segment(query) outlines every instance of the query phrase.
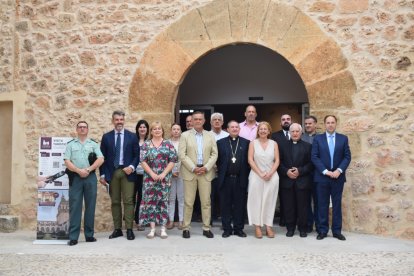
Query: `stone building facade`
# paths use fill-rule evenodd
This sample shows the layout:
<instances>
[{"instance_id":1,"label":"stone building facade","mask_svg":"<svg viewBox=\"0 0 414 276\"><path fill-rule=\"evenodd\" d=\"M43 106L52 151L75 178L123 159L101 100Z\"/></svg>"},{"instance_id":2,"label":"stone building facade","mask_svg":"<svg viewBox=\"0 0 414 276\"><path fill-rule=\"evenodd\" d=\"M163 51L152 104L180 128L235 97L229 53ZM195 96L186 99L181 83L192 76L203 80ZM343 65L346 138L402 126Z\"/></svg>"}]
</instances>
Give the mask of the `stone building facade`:
<instances>
[{"instance_id":1,"label":"stone building facade","mask_svg":"<svg viewBox=\"0 0 414 276\"><path fill-rule=\"evenodd\" d=\"M157 119L169 124L173 121L178 88L190 68L203 55L222 46L235 43L250 43L265 46L284 56L298 71L307 89L311 113L321 118L330 112L339 116L339 131L349 135L353 155L343 199L344 229L351 231L414 239L414 104L414 42L414 0L284 0L124 0L2 0L0 5L0 103L2 118L11 118L12 131L1 147L10 150L5 155L0 151L1 164L10 164L9 183L0 184L10 191L0 205L0 215L19 215L21 228L36 230L36 186L38 137L44 135L62 136L75 135L74 128L76 122L81 119L89 121L91 137L99 140L103 132L111 129L110 119L111 111L120 108L127 111L127 127L133 129L138 119L145 118L150 121ZM109 196L99 188L96 227L98 231L112 229Z\"/></svg>"}]
</instances>

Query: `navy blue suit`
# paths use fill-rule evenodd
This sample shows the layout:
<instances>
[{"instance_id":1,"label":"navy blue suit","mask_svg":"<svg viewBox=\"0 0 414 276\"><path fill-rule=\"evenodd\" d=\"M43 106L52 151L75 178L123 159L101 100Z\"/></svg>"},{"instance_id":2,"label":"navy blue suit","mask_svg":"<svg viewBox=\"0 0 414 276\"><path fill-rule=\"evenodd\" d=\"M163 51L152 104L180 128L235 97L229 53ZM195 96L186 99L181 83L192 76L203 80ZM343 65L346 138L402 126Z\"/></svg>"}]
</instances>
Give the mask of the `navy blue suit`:
<instances>
[{"instance_id":1,"label":"navy blue suit","mask_svg":"<svg viewBox=\"0 0 414 276\"><path fill-rule=\"evenodd\" d=\"M335 144L333 160L333 166L331 169L331 160L326 133L315 136L312 145L312 161L315 167L314 180L316 183L316 190L318 198L318 215L320 222L319 232L323 234L327 234L329 227L329 208L330 196L332 199L332 225L331 229L333 234L340 234L342 227L342 217L341 204L343 188L346 181L346 172L351 160L351 154L348 142L348 137L339 133L335 133ZM323 174L323 170L334 171L339 168L343 171L337 179L331 178Z\"/></svg>"},{"instance_id":2,"label":"navy blue suit","mask_svg":"<svg viewBox=\"0 0 414 276\"><path fill-rule=\"evenodd\" d=\"M122 229L122 214L121 201L123 202L125 223L127 229L132 229L134 214L134 183L138 177L135 172L128 175L123 171L123 168L131 166L135 169L139 162L140 150L138 140L136 134L124 129L123 146L123 163L121 166L115 167L114 161L116 153L115 146L115 131L113 130L103 135L101 143L101 149L105 160L100 169L100 174L105 175L105 179L110 185L111 207L114 225L115 229Z\"/></svg>"},{"instance_id":3,"label":"navy blue suit","mask_svg":"<svg viewBox=\"0 0 414 276\"><path fill-rule=\"evenodd\" d=\"M279 150L279 156L280 158L281 150L288 146L289 141L286 137L283 129L280 130L271 134L271 139L277 142ZM279 224L280 226L284 226L286 225L285 216L284 217L285 212L283 209L285 204L283 204L283 197L284 199L283 193L283 189L279 189L278 197L279 199L279 209L280 213Z\"/></svg>"},{"instance_id":4,"label":"navy blue suit","mask_svg":"<svg viewBox=\"0 0 414 276\"><path fill-rule=\"evenodd\" d=\"M115 132L113 129L112 131L105 133L102 138L101 145L101 150L104 156L105 160L103 164L100 168L100 174L105 175L105 179L108 183L111 181L113 173L115 170L114 164L115 152ZM124 131L123 158L125 167L132 165L135 169L139 162L139 145L137 135L125 129ZM137 179L136 173L132 173L127 177L129 181L133 182Z\"/></svg>"},{"instance_id":5,"label":"navy blue suit","mask_svg":"<svg viewBox=\"0 0 414 276\"><path fill-rule=\"evenodd\" d=\"M232 156L232 150L230 146L230 140L233 138L229 137L223 138L217 141L218 155L217 163L218 173L218 184L220 196L220 200L223 230L230 233L234 230L236 232L242 230L244 227L244 216L246 192L250 168L248 164L248 150L250 141L239 136L239 142L236 154L236 158L239 165L239 170L232 174L229 171L229 166ZM233 153L237 148L233 145ZM233 218L233 228L231 224Z\"/></svg>"}]
</instances>

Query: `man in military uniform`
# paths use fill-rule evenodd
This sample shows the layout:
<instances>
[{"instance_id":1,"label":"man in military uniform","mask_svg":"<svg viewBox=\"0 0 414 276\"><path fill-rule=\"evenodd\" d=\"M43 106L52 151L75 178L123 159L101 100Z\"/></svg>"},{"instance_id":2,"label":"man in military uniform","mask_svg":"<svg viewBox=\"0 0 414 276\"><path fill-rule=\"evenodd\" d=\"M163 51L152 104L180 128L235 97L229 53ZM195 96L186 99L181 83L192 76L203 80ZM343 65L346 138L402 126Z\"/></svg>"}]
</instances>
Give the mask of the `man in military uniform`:
<instances>
[{"instance_id":1,"label":"man in military uniform","mask_svg":"<svg viewBox=\"0 0 414 276\"><path fill-rule=\"evenodd\" d=\"M94 233L94 224L95 210L97 191L97 178L94 170L101 166L104 161L103 155L99 147L98 143L91 139L87 138L88 132L88 124L84 121L79 121L76 127L78 137L68 142L64 156L65 164L68 170L72 172L73 178L70 182L69 193L69 216L70 224L68 245L72 246L77 244L80 231L83 199L85 201L84 230L85 238L86 242L95 242ZM96 154L96 160L90 165L89 158L91 153Z\"/></svg>"}]
</instances>

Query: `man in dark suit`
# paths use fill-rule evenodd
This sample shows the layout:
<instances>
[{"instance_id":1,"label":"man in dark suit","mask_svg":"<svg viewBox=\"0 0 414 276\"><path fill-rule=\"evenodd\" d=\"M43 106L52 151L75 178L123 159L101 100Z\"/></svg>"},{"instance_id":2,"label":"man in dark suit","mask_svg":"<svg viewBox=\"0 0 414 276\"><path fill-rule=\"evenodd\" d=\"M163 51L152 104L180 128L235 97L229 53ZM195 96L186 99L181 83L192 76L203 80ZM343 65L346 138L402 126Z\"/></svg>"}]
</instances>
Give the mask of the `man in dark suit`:
<instances>
[{"instance_id":1,"label":"man in dark suit","mask_svg":"<svg viewBox=\"0 0 414 276\"><path fill-rule=\"evenodd\" d=\"M289 128L292 122L291 120L291 116L288 114L284 114L281 116L280 123L282 129L276 132L272 133L272 137L271 135L272 140L276 141L278 145L279 149L279 154L281 148L285 147L285 145L290 139L290 137ZM283 207L282 200L283 202L282 194L283 190L280 190L278 194L279 200L279 206L280 212L279 210L280 215L279 224L281 226L286 226L285 221Z\"/></svg>"},{"instance_id":2,"label":"man in dark suit","mask_svg":"<svg viewBox=\"0 0 414 276\"><path fill-rule=\"evenodd\" d=\"M324 120L326 132L315 137L312 146L312 161L315 167L314 176L314 180L316 183L316 189L318 200L319 233L316 239L321 240L325 238L329 229L329 209L330 197L332 200L332 224L331 229L334 237L340 240L346 240L341 232L342 224L342 216L341 205L343 188L346 181L345 172L351 161L351 154L348 142L348 137L342 134L336 132L337 118L333 115L327 115Z\"/></svg>"},{"instance_id":3,"label":"man in dark suit","mask_svg":"<svg viewBox=\"0 0 414 276\"><path fill-rule=\"evenodd\" d=\"M245 197L250 169L248 163L248 150L250 141L239 136L240 128L239 124L232 119L227 126L228 137L223 138L217 141L218 153L217 167L218 169L218 183L219 189L223 232L222 237L226 238L233 234L242 237L246 237L244 230L244 209L246 204Z\"/></svg>"},{"instance_id":4,"label":"man in dark suit","mask_svg":"<svg viewBox=\"0 0 414 276\"><path fill-rule=\"evenodd\" d=\"M293 237L297 225L301 237L307 237L307 219L309 195L311 187L313 166L311 160L311 145L301 140L302 128L300 124L294 123L290 126L290 140L279 150L280 154L280 164L278 171L280 178L280 185L282 200L284 214L287 230L286 237Z\"/></svg>"},{"instance_id":5,"label":"man in dark suit","mask_svg":"<svg viewBox=\"0 0 414 276\"><path fill-rule=\"evenodd\" d=\"M312 185L308 207L308 228L307 232L310 233L313 231L313 226L315 223L315 229L319 234L319 221L317 211L317 199L315 181L314 183L312 179ZM318 134L317 129L317 119L314 115L310 115L305 117L304 122L304 126L305 130L301 137L302 140L311 144L312 144L314 137Z\"/></svg>"},{"instance_id":6,"label":"man in dark suit","mask_svg":"<svg viewBox=\"0 0 414 276\"><path fill-rule=\"evenodd\" d=\"M136 238L133 232L134 207L133 203L134 191L134 183L137 177L134 172L139 162L139 145L136 134L124 129L125 115L124 111L114 111L112 115L112 122L114 126L114 130L104 134L101 143L101 150L105 158L104 163L100 171L101 175L100 179L100 183L104 185L109 185L109 189L111 198L111 206L114 225L114 232L108 237L111 239L123 236L122 227L122 217L121 197L122 195L125 223L127 230L127 239L132 240Z\"/></svg>"}]
</instances>

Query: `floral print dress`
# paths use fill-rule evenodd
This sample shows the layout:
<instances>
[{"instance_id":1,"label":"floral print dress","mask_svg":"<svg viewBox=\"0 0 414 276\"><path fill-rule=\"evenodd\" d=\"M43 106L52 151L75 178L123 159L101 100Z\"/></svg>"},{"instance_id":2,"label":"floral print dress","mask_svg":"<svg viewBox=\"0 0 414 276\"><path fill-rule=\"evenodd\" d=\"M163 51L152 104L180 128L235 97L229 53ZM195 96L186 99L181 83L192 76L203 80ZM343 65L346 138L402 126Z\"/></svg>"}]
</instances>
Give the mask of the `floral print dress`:
<instances>
[{"instance_id":1,"label":"floral print dress","mask_svg":"<svg viewBox=\"0 0 414 276\"><path fill-rule=\"evenodd\" d=\"M140 224L145 225L149 224L151 222L161 225L166 225L168 218L168 202L171 183L172 173L168 173L166 177L161 181L155 182L148 173L144 172L143 181L143 193L140 208ZM178 163L177 153L171 142L164 140L159 147L155 147L149 139L142 146L141 150L145 152L141 159L141 162L145 161L148 165L157 175L161 174L170 162Z\"/></svg>"}]
</instances>

